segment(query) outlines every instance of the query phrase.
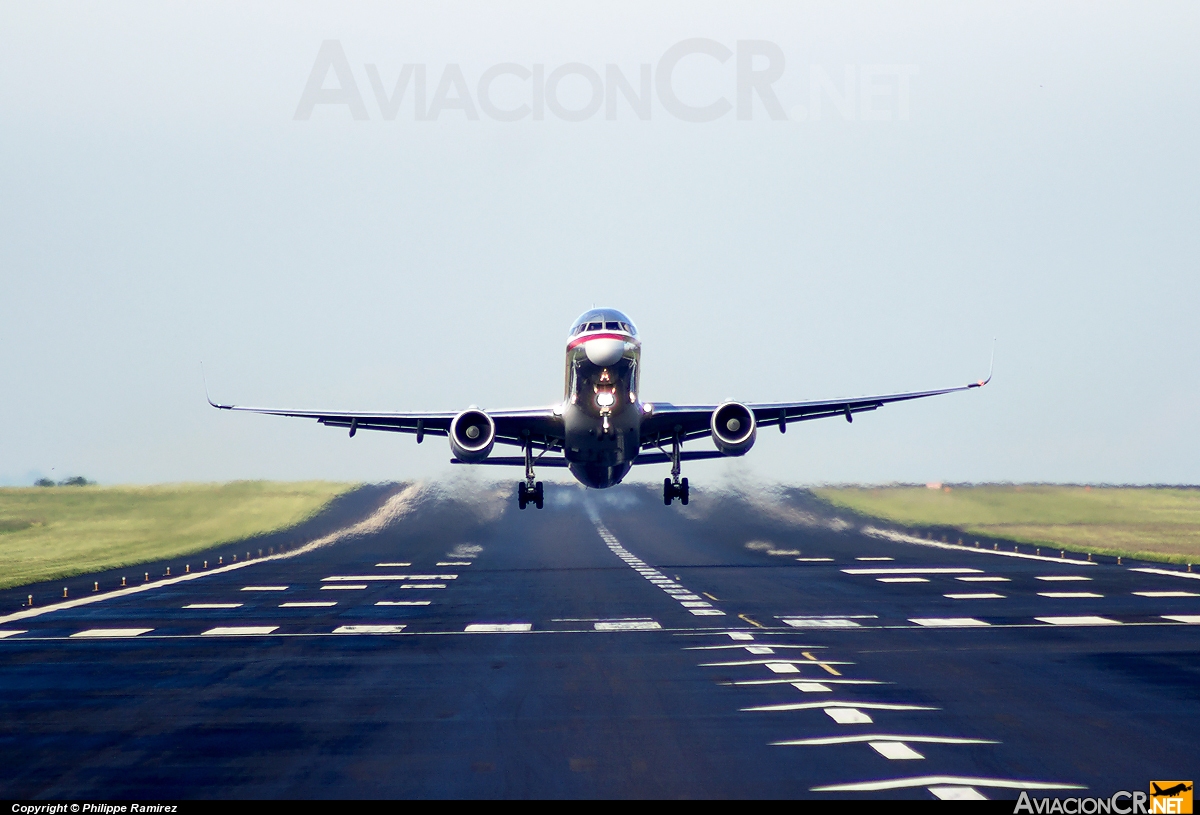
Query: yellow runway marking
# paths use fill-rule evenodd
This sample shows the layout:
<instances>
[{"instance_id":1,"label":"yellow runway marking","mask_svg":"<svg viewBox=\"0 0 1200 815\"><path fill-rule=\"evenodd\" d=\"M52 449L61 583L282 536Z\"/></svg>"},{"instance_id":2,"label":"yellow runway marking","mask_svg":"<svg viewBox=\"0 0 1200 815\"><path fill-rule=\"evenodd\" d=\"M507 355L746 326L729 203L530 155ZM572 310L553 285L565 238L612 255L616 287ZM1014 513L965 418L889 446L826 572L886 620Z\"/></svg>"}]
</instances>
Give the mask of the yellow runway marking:
<instances>
[{"instance_id":1,"label":"yellow runway marking","mask_svg":"<svg viewBox=\"0 0 1200 815\"><path fill-rule=\"evenodd\" d=\"M841 674L827 663L822 662L813 656L808 652L806 651L801 654L808 659L819 664L827 672L835 676L841 676Z\"/></svg>"},{"instance_id":2,"label":"yellow runway marking","mask_svg":"<svg viewBox=\"0 0 1200 815\"><path fill-rule=\"evenodd\" d=\"M739 614L738 618L755 626L761 628L765 628L764 625L754 620L743 614Z\"/></svg>"}]
</instances>

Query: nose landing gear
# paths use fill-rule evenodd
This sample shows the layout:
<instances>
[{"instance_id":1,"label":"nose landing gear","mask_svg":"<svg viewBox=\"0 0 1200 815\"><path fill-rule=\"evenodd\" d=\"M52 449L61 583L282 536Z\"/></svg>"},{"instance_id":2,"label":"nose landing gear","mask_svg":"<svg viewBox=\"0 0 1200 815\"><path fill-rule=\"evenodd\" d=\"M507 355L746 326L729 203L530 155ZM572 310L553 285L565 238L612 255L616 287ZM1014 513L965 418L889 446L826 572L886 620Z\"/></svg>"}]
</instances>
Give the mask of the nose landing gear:
<instances>
[{"instance_id":1,"label":"nose landing gear","mask_svg":"<svg viewBox=\"0 0 1200 815\"><path fill-rule=\"evenodd\" d=\"M524 449L526 476L524 482L518 482L517 496L519 509L524 510L528 503L533 503L539 510L543 508L544 501L543 486L542 482L536 481L533 467L532 446L527 440Z\"/></svg>"},{"instance_id":2,"label":"nose landing gear","mask_svg":"<svg viewBox=\"0 0 1200 815\"><path fill-rule=\"evenodd\" d=\"M670 506L674 498L678 498L683 505L689 505L689 486L687 478L680 478L681 464L680 465L681 441L679 435L679 428L677 428L673 441L671 457L672 463L671 477L664 479L664 505Z\"/></svg>"}]
</instances>

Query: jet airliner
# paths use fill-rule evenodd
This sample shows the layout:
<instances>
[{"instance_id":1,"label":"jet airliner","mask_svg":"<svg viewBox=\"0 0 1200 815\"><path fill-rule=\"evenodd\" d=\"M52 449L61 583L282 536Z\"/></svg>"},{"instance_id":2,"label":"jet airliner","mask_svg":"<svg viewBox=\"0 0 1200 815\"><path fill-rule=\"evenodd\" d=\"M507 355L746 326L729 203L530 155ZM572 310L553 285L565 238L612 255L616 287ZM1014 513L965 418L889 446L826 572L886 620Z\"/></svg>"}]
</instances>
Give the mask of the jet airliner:
<instances>
[{"instance_id":1,"label":"jet airliner","mask_svg":"<svg viewBox=\"0 0 1200 815\"><path fill-rule=\"evenodd\" d=\"M518 483L517 498L520 509L532 502L539 510L544 503L543 485L535 476L535 467L565 467L583 485L603 489L619 484L634 465L671 464L670 476L664 479L663 498L668 507L675 498L685 505L689 502L689 479L681 477L681 462L744 455L754 445L759 427L777 426L782 434L791 423L835 416L852 423L854 415L893 403L983 387L992 377L962 386L934 390L831 400L761 403L725 402L713 405L675 405L667 402L643 401L639 372L641 342L633 322L619 310L604 308L587 311L574 322L566 342L564 401L551 407L488 411L473 406L459 412L344 412L269 409L210 403L220 409L313 419L324 425L347 429L351 438L360 430L380 430L413 434L419 444L428 436L447 436L454 463L523 466L526 478ZM520 456L492 456L496 443L520 447ZM683 450L685 442L710 437L715 449Z\"/></svg>"}]
</instances>

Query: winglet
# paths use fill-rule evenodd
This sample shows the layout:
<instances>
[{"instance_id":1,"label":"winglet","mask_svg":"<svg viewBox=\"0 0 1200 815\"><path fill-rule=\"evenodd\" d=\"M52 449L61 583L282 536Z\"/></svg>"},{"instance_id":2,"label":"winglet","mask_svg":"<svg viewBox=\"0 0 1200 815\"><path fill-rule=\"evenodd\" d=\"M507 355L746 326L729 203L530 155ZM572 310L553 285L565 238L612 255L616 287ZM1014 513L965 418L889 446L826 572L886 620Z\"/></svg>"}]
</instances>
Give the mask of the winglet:
<instances>
[{"instance_id":1,"label":"winglet","mask_svg":"<svg viewBox=\"0 0 1200 815\"><path fill-rule=\"evenodd\" d=\"M987 378L974 383L969 384L967 388L978 388L987 385L991 380L993 375L996 338L993 338L993 343L991 357L989 364L989 372Z\"/></svg>"},{"instance_id":2,"label":"winglet","mask_svg":"<svg viewBox=\"0 0 1200 815\"><path fill-rule=\"evenodd\" d=\"M202 360L200 366L202 376L202 380L204 384L206 398L211 407L221 409L230 409L232 406L215 403L210 397L205 373L204 372Z\"/></svg>"}]
</instances>

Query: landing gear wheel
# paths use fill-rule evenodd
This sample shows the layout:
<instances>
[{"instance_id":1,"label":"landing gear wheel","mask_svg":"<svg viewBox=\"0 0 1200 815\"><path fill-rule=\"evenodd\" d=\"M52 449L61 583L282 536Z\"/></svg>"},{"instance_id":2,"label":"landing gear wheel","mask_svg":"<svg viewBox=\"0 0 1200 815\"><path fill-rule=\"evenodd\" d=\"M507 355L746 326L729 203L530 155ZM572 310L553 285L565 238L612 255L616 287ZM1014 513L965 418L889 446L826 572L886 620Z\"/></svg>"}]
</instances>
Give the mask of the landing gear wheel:
<instances>
[{"instance_id":1,"label":"landing gear wheel","mask_svg":"<svg viewBox=\"0 0 1200 815\"><path fill-rule=\"evenodd\" d=\"M664 488L663 492L664 498L664 503L667 507L671 505L674 494L674 490L670 478L664 478Z\"/></svg>"},{"instance_id":2,"label":"landing gear wheel","mask_svg":"<svg viewBox=\"0 0 1200 815\"><path fill-rule=\"evenodd\" d=\"M519 482L517 493L519 509L524 510L528 502L528 498L526 492L526 484L523 482Z\"/></svg>"},{"instance_id":3,"label":"landing gear wheel","mask_svg":"<svg viewBox=\"0 0 1200 815\"><path fill-rule=\"evenodd\" d=\"M533 500L537 509L542 509L544 500L543 485L541 481L537 482L533 492L532 500Z\"/></svg>"},{"instance_id":4,"label":"landing gear wheel","mask_svg":"<svg viewBox=\"0 0 1200 815\"><path fill-rule=\"evenodd\" d=\"M689 502L689 485L688 480L685 476L681 481L681 483L677 491L677 493L681 503L686 506Z\"/></svg>"}]
</instances>

